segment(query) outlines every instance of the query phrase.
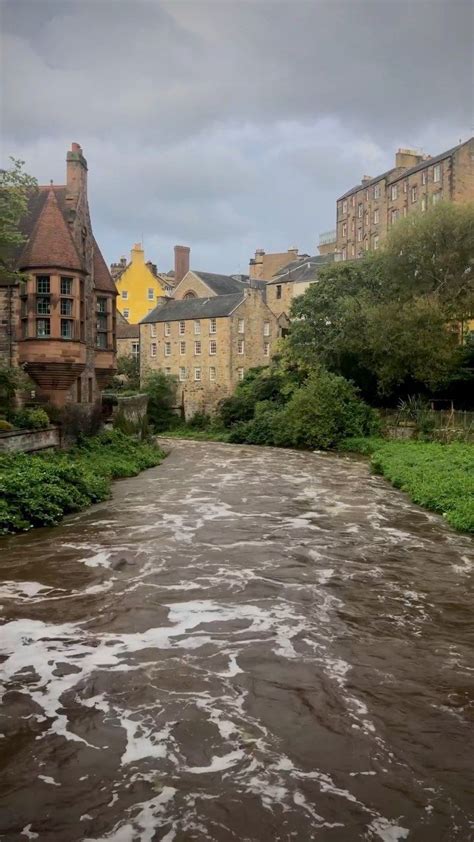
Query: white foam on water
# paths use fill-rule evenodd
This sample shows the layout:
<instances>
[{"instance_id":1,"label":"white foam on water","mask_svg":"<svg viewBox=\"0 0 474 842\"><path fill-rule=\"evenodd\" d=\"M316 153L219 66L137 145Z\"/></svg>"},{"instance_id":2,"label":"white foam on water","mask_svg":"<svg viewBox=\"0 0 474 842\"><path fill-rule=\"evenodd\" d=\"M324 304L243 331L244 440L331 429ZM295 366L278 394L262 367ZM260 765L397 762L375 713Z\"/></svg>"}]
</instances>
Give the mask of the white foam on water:
<instances>
[{"instance_id":1,"label":"white foam on water","mask_svg":"<svg viewBox=\"0 0 474 842\"><path fill-rule=\"evenodd\" d=\"M407 838L409 834L409 830L397 825L382 817L378 817L372 821L368 827L368 831L375 835L384 842L399 842L399 841Z\"/></svg>"},{"instance_id":2,"label":"white foam on water","mask_svg":"<svg viewBox=\"0 0 474 842\"><path fill-rule=\"evenodd\" d=\"M36 582L16 581L5 581L0 588L0 598L13 599L27 599L35 596L39 593L46 590L51 590L51 586L46 586Z\"/></svg>"},{"instance_id":3,"label":"white foam on water","mask_svg":"<svg viewBox=\"0 0 474 842\"><path fill-rule=\"evenodd\" d=\"M182 771L195 774L205 774L209 773L220 772L230 768L236 764L240 760L244 757L244 750L236 750L222 756L213 756L209 765L207 766L184 767Z\"/></svg>"},{"instance_id":4,"label":"white foam on water","mask_svg":"<svg viewBox=\"0 0 474 842\"><path fill-rule=\"evenodd\" d=\"M25 836L30 839L34 839L39 838L39 834L32 831L31 830L31 823L22 828L21 835Z\"/></svg>"},{"instance_id":5,"label":"white foam on water","mask_svg":"<svg viewBox=\"0 0 474 842\"><path fill-rule=\"evenodd\" d=\"M62 785L56 781L52 777L43 775L37 775L38 779L50 785L56 786L58 787Z\"/></svg>"},{"instance_id":6,"label":"white foam on water","mask_svg":"<svg viewBox=\"0 0 474 842\"><path fill-rule=\"evenodd\" d=\"M86 837L82 842L133 842L152 842L155 837L157 828L162 827L164 823L163 815L166 811L167 806L173 799L177 791L174 787L165 786L158 796L148 801L137 804L127 810L128 813L139 809L138 813L121 825L117 824L111 832L101 837ZM172 842L176 834L173 827L165 836L161 838L161 842L167 838L167 842Z\"/></svg>"}]
</instances>

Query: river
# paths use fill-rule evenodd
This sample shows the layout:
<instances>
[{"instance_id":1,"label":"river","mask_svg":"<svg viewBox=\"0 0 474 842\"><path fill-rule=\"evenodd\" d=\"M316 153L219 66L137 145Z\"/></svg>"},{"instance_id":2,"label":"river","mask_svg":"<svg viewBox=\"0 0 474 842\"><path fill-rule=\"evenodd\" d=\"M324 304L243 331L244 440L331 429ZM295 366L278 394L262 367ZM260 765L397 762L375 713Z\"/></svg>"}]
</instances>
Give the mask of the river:
<instances>
[{"instance_id":1,"label":"river","mask_svg":"<svg viewBox=\"0 0 474 842\"><path fill-rule=\"evenodd\" d=\"M112 499L66 520L62 525L0 540L2 686L0 839L51 842L236 842L357 842L446 842L474 840L473 767L474 763L473 540L453 533L440 518L421 510L381 478L370 476L366 462L348 457L209 443L176 442L163 465L115 485Z\"/></svg>"}]
</instances>

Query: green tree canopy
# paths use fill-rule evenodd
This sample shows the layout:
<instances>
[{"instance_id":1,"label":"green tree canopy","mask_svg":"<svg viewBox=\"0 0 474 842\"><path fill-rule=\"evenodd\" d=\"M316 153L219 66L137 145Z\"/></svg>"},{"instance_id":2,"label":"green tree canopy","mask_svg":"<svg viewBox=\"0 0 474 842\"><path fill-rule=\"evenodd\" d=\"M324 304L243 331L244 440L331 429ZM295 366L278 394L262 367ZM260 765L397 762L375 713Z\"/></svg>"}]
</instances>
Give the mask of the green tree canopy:
<instances>
[{"instance_id":1,"label":"green tree canopy","mask_svg":"<svg viewBox=\"0 0 474 842\"><path fill-rule=\"evenodd\" d=\"M13 283L21 278L21 274L17 270L15 264L15 256L19 247L25 242L25 238L19 229L20 221L27 211L29 195L37 186L37 180L23 171L24 162L11 158L12 165L8 170L0 170L0 282L7 283Z\"/></svg>"}]
</instances>

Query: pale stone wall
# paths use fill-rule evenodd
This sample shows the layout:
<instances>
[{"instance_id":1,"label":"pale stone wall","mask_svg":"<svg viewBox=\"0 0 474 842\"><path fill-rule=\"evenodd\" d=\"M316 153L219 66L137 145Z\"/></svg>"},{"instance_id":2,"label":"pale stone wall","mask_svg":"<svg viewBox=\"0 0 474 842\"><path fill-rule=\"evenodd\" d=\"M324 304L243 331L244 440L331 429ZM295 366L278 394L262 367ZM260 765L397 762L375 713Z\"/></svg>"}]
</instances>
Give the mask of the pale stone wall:
<instances>
[{"instance_id":1,"label":"pale stone wall","mask_svg":"<svg viewBox=\"0 0 474 842\"><path fill-rule=\"evenodd\" d=\"M262 250L255 251L255 257L250 260L249 265L249 275L250 279L261 280L270 280L279 270L298 258L298 248L293 248L281 253L271 253L267 254Z\"/></svg>"},{"instance_id":2,"label":"pale stone wall","mask_svg":"<svg viewBox=\"0 0 474 842\"><path fill-rule=\"evenodd\" d=\"M176 287L172 297L177 300L181 300L185 298L186 294L190 292L194 293L195 297L202 298L214 297L215 293L196 275L190 269L186 274L181 281Z\"/></svg>"},{"instance_id":3,"label":"pale stone wall","mask_svg":"<svg viewBox=\"0 0 474 842\"><path fill-rule=\"evenodd\" d=\"M0 453L29 452L50 448L56 448L61 446L61 432L59 428L53 426L46 429L40 430L18 430L0 433Z\"/></svg>"},{"instance_id":4,"label":"pale stone wall","mask_svg":"<svg viewBox=\"0 0 474 842\"><path fill-rule=\"evenodd\" d=\"M271 283L267 285L266 292L268 308L278 317L284 314L288 316L290 312L291 304L293 296L293 282L288 281L280 284Z\"/></svg>"},{"instance_id":5,"label":"pale stone wall","mask_svg":"<svg viewBox=\"0 0 474 842\"><path fill-rule=\"evenodd\" d=\"M139 336L132 338L125 338L117 337L117 358L128 356L133 356L133 346L137 344L139 345Z\"/></svg>"}]
</instances>

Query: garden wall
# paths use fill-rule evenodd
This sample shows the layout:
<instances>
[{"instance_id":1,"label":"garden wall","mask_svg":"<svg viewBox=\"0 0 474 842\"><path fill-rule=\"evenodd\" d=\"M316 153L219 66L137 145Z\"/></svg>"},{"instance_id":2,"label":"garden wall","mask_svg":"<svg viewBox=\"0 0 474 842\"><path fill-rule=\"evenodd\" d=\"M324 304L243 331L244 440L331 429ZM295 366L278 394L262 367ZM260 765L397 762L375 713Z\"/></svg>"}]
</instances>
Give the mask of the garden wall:
<instances>
[{"instance_id":1,"label":"garden wall","mask_svg":"<svg viewBox=\"0 0 474 842\"><path fill-rule=\"evenodd\" d=\"M47 428L39 430L16 430L0 433L0 453L29 452L51 448L56 448L61 447L61 431L59 427L51 426Z\"/></svg>"}]
</instances>

